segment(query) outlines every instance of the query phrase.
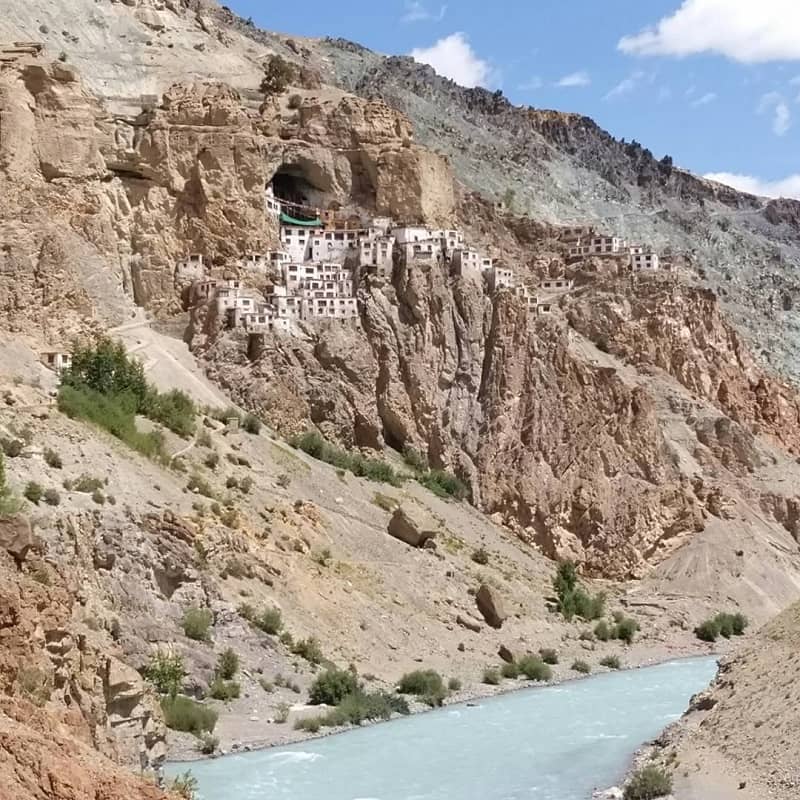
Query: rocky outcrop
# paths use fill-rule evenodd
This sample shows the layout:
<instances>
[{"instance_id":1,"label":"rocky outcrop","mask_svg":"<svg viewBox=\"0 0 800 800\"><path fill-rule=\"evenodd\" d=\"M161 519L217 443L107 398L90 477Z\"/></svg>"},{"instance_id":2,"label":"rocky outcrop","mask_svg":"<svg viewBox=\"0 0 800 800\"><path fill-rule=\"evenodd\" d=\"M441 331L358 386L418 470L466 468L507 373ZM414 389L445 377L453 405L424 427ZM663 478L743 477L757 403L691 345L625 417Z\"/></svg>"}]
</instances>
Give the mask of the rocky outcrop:
<instances>
[{"instance_id":1,"label":"rocky outcrop","mask_svg":"<svg viewBox=\"0 0 800 800\"><path fill-rule=\"evenodd\" d=\"M396 508L389 522L387 530L390 535L414 547L424 547L434 543L438 526L431 516L421 508L407 505Z\"/></svg>"},{"instance_id":2,"label":"rocky outcrop","mask_svg":"<svg viewBox=\"0 0 800 800\"><path fill-rule=\"evenodd\" d=\"M0 547L8 552L14 559L18 565L24 562L28 553L35 544L30 522L26 517L16 516L8 518L0 518Z\"/></svg>"},{"instance_id":3,"label":"rocky outcrop","mask_svg":"<svg viewBox=\"0 0 800 800\"><path fill-rule=\"evenodd\" d=\"M500 629L507 617L502 600L497 591L491 588L487 584L482 584L479 589L476 595L476 604L486 623L491 627L496 629Z\"/></svg>"}]
</instances>

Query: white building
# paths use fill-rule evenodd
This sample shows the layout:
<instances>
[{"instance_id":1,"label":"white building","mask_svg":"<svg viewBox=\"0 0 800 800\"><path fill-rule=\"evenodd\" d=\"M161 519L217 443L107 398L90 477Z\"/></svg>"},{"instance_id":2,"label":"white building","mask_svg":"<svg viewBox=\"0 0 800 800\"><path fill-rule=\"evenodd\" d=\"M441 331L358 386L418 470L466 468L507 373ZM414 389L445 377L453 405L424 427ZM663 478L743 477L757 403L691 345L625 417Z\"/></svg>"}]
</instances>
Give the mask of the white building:
<instances>
[{"instance_id":1,"label":"white building","mask_svg":"<svg viewBox=\"0 0 800 800\"><path fill-rule=\"evenodd\" d=\"M494 292L502 288L508 288L513 289L515 284L514 274L512 270L495 265L488 274L489 280L490 290Z\"/></svg>"},{"instance_id":2,"label":"white building","mask_svg":"<svg viewBox=\"0 0 800 800\"><path fill-rule=\"evenodd\" d=\"M625 252L627 245L626 241L620 237L606 236L595 236L589 239L580 239L574 246L569 249L569 256L613 256Z\"/></svg>"},{"instance_id":3,"label":"white building","mask_svg":"<svg viewBox=\"0 0 800 800\"><path fill-rule=\"evenodd\" d=\"M43 351L40 355L40 359L44 365L59 374L65 370L70 368L72 364L72 354L64 351Z\"/></svg>"},{"instance_id":4,"label":"white building","mask_svg":"<svg viewBox=\"0 0 800 800\"><path fill-rule=\"evenodd\" d=\"M184 260L179 262L176 266L176 277L180 280L187 280L191 281L200 280L205 276L203 255L199 254L189 254Z\"/></svg>"},{"instance_id":5,"label":"white building","mask_svg":"<svg viewBox=\"0 0 800 800\"><path fill-rule=\"evenodd\" d=\"M570 291L574 285L574 281L561 277L562 278L546 279L540 282L540 288L543 292L554 293L561 293Z\"/></svg>"},{"instance_id":6,"label":"white building","mask_svg":"<svg viewBox=\"0 0 800 800\"><path fill-rule=\"evenodd\" d=\"M379 273L385 273L391 269L393 262L393 251L396 237L389 235L381 235L374 238L362 238L359 245L359 265L366 267L373 268Z\"/></svg>"},{"instance_id":7,"label":"white building","mask_svg":"<svg viewBox=\"0 0 800 800\"><path fill-rule=\"evenodd\" d=\"M281 204L275 197L272 185L271 184L267 186L265 194L265 202L266 214L274 216L279 216L281 212Z\"/></svg>"},{"instance_id":8,"label":"white building","mask_svg":"<svg viewBox=\"0 0 800 800\"><path fill-rule=\"evenodd\" d=\"M313 239L322 233L322 229L300 226L281 226L280 233L283 249L289 256L292 261L297 262L304 262L312 259L312 243Z\"/></svg>"},{"instance_id":9,"label":"white building","mask_svg":"<svg viewBox=\"0 0 800 800\"><path fill-rule=\"evenodd\" d=\"M473 274L478 274L481 270L482 259L478 251L471 248L462 247L458 247L452 251L451 264L453 272L458 275Z\"/></svg>"},{"instance_id":10,"label":"white building","mask_svg":"<svg viewBox=\"0 0 800 800\"><path fill-rule=\"evenodd\" d=\"M495 259L488 257L482 257L481 260L480 267L482 272L487 272L489 271L494 267Z\"/></svg>"},{"instance_id":11,"label":"white building","mask_svg":"<svg viewBox=\"0 0 800 800\"><path fill-rule=\"evenodd\" d=\"M266 273L270 264L270 254L248 253L239 260L239 265L244 268L255 271Z\"/></svg>"},{"instance_id":12,"label":"white building","mask_svg":"<svg viewBox=\"0 0 800 800\"><path fill-rule=\"evenodd\" d=\"M568 226L561 229L560 236L560 240L567 242L576 242L583 239L588 239L592 237L594 233L594 226L579 225L577 226Z\"/></svg>"},{"instance_id":13,"label":"white building","mask_svg":"<svg viewBox=\"0 0 800 800\"><path fill-rule=\"evenodd\" d=\"M337 261L341 263L349 256L356 256L359 251L359 243L362 238L369 238L369 229L351 229L349 230L335 230L317 231L312 239L310 259L314 261Z\"/></svg>"},{"instance_id":14,"label":"white building","mask_svg":"<svg viewBox=\"0 0 800 800\"><path fill-rule=\"evenodd\" d=\"M527 286L523 284L514 289L514 294L524 302L526 307L529 312L536 312L538 300L536 295L532 294Z\"/></svg>"},{"instance_id":15,"label":"white building","mask_svg":"<svg viewBox=\"0 0 800 800\"><path fill-rule=\"evenodd\" d=\"M631 268L633 271L652 270L659 270L659 256L655 253L645 253L631 253Z\"/></svg>"}]
</instances>

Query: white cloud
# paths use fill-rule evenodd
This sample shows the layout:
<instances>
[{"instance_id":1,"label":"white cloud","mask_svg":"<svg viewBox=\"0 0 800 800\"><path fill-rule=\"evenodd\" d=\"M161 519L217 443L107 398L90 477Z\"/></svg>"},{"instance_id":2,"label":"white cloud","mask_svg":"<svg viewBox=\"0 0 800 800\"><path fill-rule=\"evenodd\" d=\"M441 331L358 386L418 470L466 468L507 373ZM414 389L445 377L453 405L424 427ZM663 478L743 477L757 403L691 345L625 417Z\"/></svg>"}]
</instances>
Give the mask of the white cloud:
<instances>
[{"instance_id":1,"label":"white cloud","mask_svg":"<svg viewBox=\"0 0 800 800\"><path fill-rule=\"evenodd\" d=\"M538 76L533 76L533 77L519 85L518 89L522 91L527 91L536 90L542 88L543 84L543 80Z\"/></svg>"},{"instance_id":2,"label":"white cloud","mask_svg":"<svg viewBox=\"0 0 800 800\"><path fill-rule=\"evenodd\" d=\"M684 56L702 53L715 53L743 63L755 63L782 60L800 60L800 3L795 0L684 0L681 6L672 14L661 19L656 25L646 28L637 34L626 36L619 41L618 48L627 54Z\"/></svg>"},{"instance_id":3,"label":"white cloud","mask_svg":"<svg viewBox=\"0 0 800 800\"><path fill-rule=\"evenodd\" d=\"M695 108L707 105L713 102L717 99L717 94L714 92L707 92L690 103L691 107Z\"/></svg>"},{"instance_id":4,"label":"white cloud","mask_svg":"<svg viewBox=\"0 0 800 800\"><path fill-rule=\"evenodd\" d=\"M708 173L702 177L722 183L744 192L773 198L784 197L800 199L800 174L792 175L777 181L765 181L753 176L724 172L720 173Z\"/></svg>"},{"instance_id":5,"label":"white cloud","mask_svg":"<svg viewBox=\"0 0 800 800\"><path fill-rule=\"evenodd\" d=\"M416 61L427 64L434 68L439 74L467 87L484 86L489 82L492 72L490 64L477 56L463 33L457 32L439 40L431 47L413 49L410 54Z\"/></svg>"},{"instance_id":6,"label":"white cloud","mask_svg":"<svg viewBox=\"0 0 800 800\"><path fill-rule=\"evenodd\" d=\"M783 136L787 133L791 126L791 112L787 103L781 94L773 91L763 95L760 100L757 110L758 114L765 114L771 112L773 115L772 129L776 136Z\"/></svg>"},{"instance_id":7,"label":"white cloud","mask_svg":"<svg viewBox=\"0 0 800 800\"><path fill-rule=\"evenodd\" d=\"M577 88L589 86L591 82L590 76L584 71L579 71L564 76L556 82L556 86L564 88Z\"/></svg>"},{"instance_id":8,"label":"white cloud","mask_svg":"<svg viewBox=\"0 0 800 800\"><path fill-rule=\"evenodd\" d=\"M606 94L603 99L607 100L627 94L635 90L646 76L644 72L640 71L636 71L621 81Z\"/></svg>"},{"instance_id":9,"label":"white cloud","mask_svg":"<svg viewBox=\"0 0 800 800\"><path fill-rule=\"evenodd\" d=\"M404 23L409 23L425 21L442 21L447 11L447 5L442 5L436 13L429 11L425 5L417 0L406 0L405 5L405 11L401 19Z\"/></svg>"}]
</instances>

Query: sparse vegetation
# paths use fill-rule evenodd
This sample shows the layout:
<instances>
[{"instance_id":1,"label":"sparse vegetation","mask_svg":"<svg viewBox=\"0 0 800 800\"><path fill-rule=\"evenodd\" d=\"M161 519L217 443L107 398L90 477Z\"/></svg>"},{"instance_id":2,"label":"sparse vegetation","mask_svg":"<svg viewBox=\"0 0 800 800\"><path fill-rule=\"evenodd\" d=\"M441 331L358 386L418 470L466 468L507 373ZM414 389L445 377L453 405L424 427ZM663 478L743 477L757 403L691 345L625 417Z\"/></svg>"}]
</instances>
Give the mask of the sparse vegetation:
<instances>
[{"instance_id":1,"label":"sparse vegetation","mask_svg":"<svg viewBox=\"0 0 800 800\"><path fill-rule=\"evenodd\" d=\"M106 501L106 496L99 488L92 493L92 498L93 502L99 505L104 505Z\"/></svg>"},{"instance_id":2,"label":"sparse vegetation","mask_svg":"<svg viewBox=\"0 0 800 800\"><path fill-rule=\"evenodd\" d=\"M0 451L0 517L14 514L20 509L20 500L12 491L6 482L4 458L4 453Z\"/></svg>"},{"instance_id":3,"label":"sparse vegetation","mask_svg":"<svg viewBox=\"0 0 800 800\"><path fill-rule=\"evenodd\" d=\"M254 435L258 435L260 432L262 424L259 418L251 413L247 413L244 417L241 424L242 429L248 433Z\"/></svg>"},{"instance_id":4,"label":"sparse vegetation","mask_svg":"<svg viewBox=\"0 0 800 800\"><path fill-rule=\"evenodd\" d=\"M203 732L213 732L218 718L217 712L210 708L187 697L180 695L167 695L161 699L161 705L167 727L174 730L192 733L199 737Z\"/></svg>"},{"instance_id":5,"label":"sparse vegetation","mask_svg":"<svg viewBox=\"0 0 800 800\"><path fill-rule=\"evenodd\" d=\"M230 680L224 680L218 676L212 682L209 687L209 696L216 700L227 701L238 698L241 692L241 688L238 682Z\"/></svg>"},{"instance_id":6,"label":"sparse vegetation","mask_svg":"<svg viewBox=\"0 0 800 800\"><path fill-rule=\"evenodd\" d=\"M380 460L367 458L358 453L351 453L328 442L318 433L313 430L299 436L294 437L291 441L292 446L305 452L312 457L339 468L344 469L360 477L365 477L370 480L387 483L399 487L403 481L390 464Z\"/></svg>"},{"instance_id":7,"label":"sparse vegetation","mask_svg":"<svg viewBox=\"0 0 800 800\"><path fill-rule=\"evenodd\" d=\"M198 784L196 778L192 775L190 770L173 778L168 787L170 792L177 795L184 800L195 800ZM66 54L62 54L65 56L62 60L66 59Z\"/></svg>"},{"instance_id":8,"label":"sparse vegetation","mask_svg":"<svg viewBox=\"0 0 800 800\"><path fill-rule=\"evenodd\" d=\"M195 493L198 493L209 498L214 498L214 491L210 484L200 475L195 474L190 477L187 486L188 491Z\"/></svg>"},{"instance_id":9,"label":"sparse vegetation","mask_svg":"<svg viewBox=\"0 0 800 800\"><path fill-rule=\"evenodd\" d=\"M480 547L472 552L471 557L472 561L480 565L485 566L489 564L489 558L488 554L484 548Z\"/></svg>"},{"instance_id":10,"label":"sparse vegetation","mask_svg":"<svg viewBox=\"0 0 800 800\"><path fill-rule=\"evenodd\" d=\"M631 644L634 638L635 634L639 629L638 623L633 618L623 617L619 619L614 627L614 638L621 640L628 644Z\"/></svg>"},{"instance_id":11,"label":"sparse vegetation","mask_svg":"<svg viewBox=\"0 0 800 800\"><path fill-rule=\"evenodd\" d=\"M740 613L733 613L721 612L714 617L703 622L695 628L695 634L698 639L709 642L715 642L719 636L726 638L743 635L748 623L747 617Z\"/></svg>"},{"instance_id":12,"label":"sparse vegetation","mask_svg":"<svg viewBox=\"0 0 800 800\"><path fill-rule=\"evenodd\" d=\"M215 451L211 451L205 458L203 463L207 468L211 470L215 470L219 464L220 459L219 454Z\"/></svg>"},{"instance_id":13,"label":"sparse vegetation","mask_svg":"<svg viewBox=\"0 0 800 800\"><path fill-rule=\"evenodd\" d=\"M213 614L209 609L195 608L190 608L185 614L182 622L182 626L185 634L188 638L198 641L206 641L210 640L210 629L213 622Z\"/></svg>"},{"instance_id":14,"label":"sparse vegetation","mask_svg":"<svg viewBox=\"0 0 800 800\"><path fill-rule=\"evenodd\" d=\"M205 732L200 735L198 743L198 748L199 752L205 755L211 755L215 753L219 745L219 738L208 732Z\"/></svg>"},{"instance_id":15,"label":"sparse vegetation","mask_svg":"<svg viewBox=\"0 0 800 800\"><path fill-rule=\"evenodd\" d=\"M617 670L621 668L621 663L620 658L616 655L609 655L600 660L600 665L606 667L610 669Z\"/></svg>"},{"instance_id":16,"label":"sparse vegetation","mask_svg":"<svg viewBox=\"0 0 800 800\"><path fill-rule=\"evenodd\" d=\"M542 661L546 664L551 665L555 665L559 663L558 655L556 650L551 648L543 648L539 650L539 654Z\"/></svg>"},{"instance_id":17,"label":"sparse vegetation","mask_svg":"<svg viewBox=\"0 0 800 800\"><path fill-rule=\"evenodd\" d=\"M285 473L282 473L276 477L276 484L282 488L286 489L290 486L291 482L291 476Z\"/></svg>"},{"instance_id":18,"label":"sparse vegetation","mask_svg":"<svg viewBox=\"0 0 800 800\"><path fill-rule=\"evenodd\" d=\"M289 714L291 709L289 704L284 702L280 702L276 708L275 711L274 719L276 723L284 723L288 720Z\"/></svg>"},{"instance_id":19,"label":"sparse vegetation","mask_svg":"<svg viewBox=\"0 0 800 800\"><path fill-rule=\"evenodd\" d=\"M385 511L392 513L398 506L398 501L394 498L388 495L376 491L373 496L373 504Z\"/></svg>"},{"instance_id":20,"label":"sparse vegetation","mask_svg":"<svg viewBox=\"0 0 800 800\"><path fill-rule=\"evenodd\" d=\"M602 592L595 595L590 594L578 584L575 565L569 561L560 563L553 581L553 586L558 599L558 609L567 621L571 621L576 615L588 621L599 619L603 616L605 605L605 596Z\"/></svg>"},{"instance_id":21,"label":"sparse vegetation","mask_svg":"<svg viewBox=\"0 0 800 800\"><path fill-rule=\"evenodd\" d=\"M17 674L17 681L20 689L32 703L40 707L44 706L49 699L52 691L52 678L48 673L41 669L34 667L22 667Z\"/></svg>"},{"instance_id":22,"label":"sparse vegetation","mask_svg":"<svg viewBox=\"0 0 800 800\"><path fill-rule=\"evenodd\" d=\"M407 694L419 696L442 692L444 689L444 685L442 677L439 673L431 669L425 670L416 670L403 675L398 684L398 691L402 694Z\"/></svg>"},{"instance_id":23,"label":"sparse vegetation","mask_svg":"<svg viewBox=\"0 0 800 800\"><path fill-rule=\"evenodd\" d=\"M266 96L279 95L284 93L295 76L295 70L291 63L279 55L275 54L270 56L264 63L264 75L259 87L262 94Z\"/></svg>"},{"instance_id":24,"label":"sparse vegetation","mask_svg":"<svg viewBox=\"0 0 800 800\"><path fill-rule=\"evenodd\" d=\"M322 550L313 552L311 556L312 560L320 566L327 568L332 560L332 554L330 548L323 548Z\"/></svg>"},{"instance_id":25,"label":"sparse vegetation","mask_svg":"<svg viewBox=\"0 0 800 800\"><path fill-rule=\"evenodd\" d=\"M183 661L180 655L167 653L160 651L153 655L148 665L144 670L144 676L156 689L161 694L175 696L180 689L186 673Z\"/></svg>"},{"instance_id":26,"label":"sparse vegetation","mask_svg":"<svg viewBox=\"0 0 800 800\"><path fill-rule=\"evenodd\" d=\"M403 450L403 461L416 472L422 472L428 470L429 466L427 458L421 453L413 448L406 446Z\"/></svg>"},{"instance_id":27,"label":"sparse vegetation","mask_svg":"<svg viewBox=\"0 0 800 800\"><path fill-rule=\"evenodd\" d=\"M457 477L451 473L443 470L430 470L425 473L420 473L415 476L417 481L437 496L444 498L451 497L458 500L461 500L467 497L469 493L468 487Z\"/></svg>"},{"instance_id":28,"label":"sparse vegetation","mask_svg":"<svg viewBox=\"0 0 800 800\"><path fill-rule=\"evenodd\" d=\"M501 674L504 678L509 679L515 679L519 677L519 668L516 662L505 662L501 668Z\"/></svg>"},{"instance_id":29,"label":"sparse vegetation","mask_svg":"<svg viewBox=\"0 0 800 800\"><path fill-rule=\"evenodd\" d=\"M316 665L321 664L324 658L320 645L317 639L312 636L306 639L298 640L291 648L292 653L301 657L310 663Z\"/></svg>"},{"instance_id":30,"label":"sparse vegetation","mask_svg":"<svg viewBox=\"0 0 800 800\"><path fill-rule=\"evenodd\" d=\"M527 654L518 660L517 665L520 673L529 680L544 682L551 680L552 676L552 671L550 666L544 663L541 658Z\"/></svg>"},{"instance_id":31,"label":"sparse vegetation","mask_svg":"<svg viewBox=\"0 0 800 800\"><path fill-rule=\"evenodd\" d=\"M5 456L11 458L16 458L21 454L25 444L21 439L14 438L12 439L3 437L5 438L0 438L0 448Z\"/></svg>"},{"instance_id":32,"label":"sparse vegetation","mask_svg":"<svg viewBox=\"0 0 800 800\"><path fill-rule=\"evenodd\" d=\"M97 491L102 489L105 485L104 481L100 478L83 473L78 479L65 486L66 489L81 493L92 494Z\"/></svg>"},{"instance_id":33,"label":"sparse vegetation","mask_svg":"<svg viewBox=\"0 0 800 800\"><path fill-rule=\"evenodd\" d=\"M275 635L279 633L283 625L281 610L277 608L269 608L264 610L252 621L255 626L264 632L271 635Z\"/></svg>"},{"instance_id":34,"label":"sparse vegetation","mask_svg":"<svg viewBox=\"0 0 800 800\"><path fill-rule=\"evenodd\" d=\"M46 464L53 469L63 469L63 463L59 454L51 448L44 449L44 459Z\"/></svg>"},{"instance_id":35,"label":"sparse vegetation","mask_svg":"<svg viewBox=\"0 0 800 800\"><path fill-rule=\"evenodd\" d=\"M232 648L228 648L222 652L218 658L215 672L222 680L231 680L235 676L239 669L240 663L239 657Z\"/></svg>"},{"instance_id":36,"label":"sparse vegetation","mask_svg":"<svg viewBox=\"0 0 800 800\"><path fill-rule=\"evenodd\" d=\"M591 668L589 664L583 660L575 660L571 666L571 669L582 674L588 674L591 672Z\"/></svg>"},{"instance_id":37,"label":"sparse vegetation","mask_svg":"<svg viewBox=\"0 0 800 800\"><path fill-rule=\"evenodd\" d=\"M495 668L485 668L483 673L482 680L483 683L489 685L499 685L501 681L501 673Z\"/></svg>"},{"instance_id":38,"label":"sparse vegetation","mask_svg":"<svg viewBox=\"0 0 800 800\"><path fill-rule=\"evenodd\" d=\"M330 669L324 671L316 679L309 690L309 703L313 705L337 705L348 695L358 691L358 682L356 676L348 670Z\"/></svg>"},{"instance_id":39,"label":"sparse vegetation","mask_svg":"<svg viewBox=\"0 0 800 800\"><path fill-rule=\"evenodd\" d=\"M647 765L634 773L624 790L624 800L653 800L672 794L672 778L668 773L655 765Z\"/></svg>"},{"instance_id":40,"label":"sparse vegetation","mask_svg":"<svg viewBox=\"0 0 800 800\"><path fill-rule=\"evenodd\" d=\"M274 683L270 681L265 678L259 678L259 683L261 687L266 693L270 693L274 692L275 688Z\"/></svg>"},{"instance_id":41,"label":"sparse vegetation","mask_svg":"<svg viewBox=\"0 0 800 800\"><path fill-rule=\"evenodd\" d=\"M44 490L41 485L33 481L29 481L26 485L23 492L25 498L35 505L38 505L44 494Z\"/></svg>"},{"instance_id":42,"label":"sparse vegetation","mask_svg":"<svg viewBox=\"0 0 800 800\"><path fill-rule=\"evenodd\" d=\"M44 499L47 504L51 506L56 506L60 504L60 495L58 491L54 488L48 488L44 494Z\"/></svg>"},{"instance_id":43,"label":"sparse vegetation","mask_svg":"<svg viewBox=\"0 0 800 800\"><path fill-rule=\"evenodd\" d=\"M462 684L461 680L455 677L451 677L448 681L448 690L451 692L457 692L461 690Z\"/></svg>"}]
</instances>

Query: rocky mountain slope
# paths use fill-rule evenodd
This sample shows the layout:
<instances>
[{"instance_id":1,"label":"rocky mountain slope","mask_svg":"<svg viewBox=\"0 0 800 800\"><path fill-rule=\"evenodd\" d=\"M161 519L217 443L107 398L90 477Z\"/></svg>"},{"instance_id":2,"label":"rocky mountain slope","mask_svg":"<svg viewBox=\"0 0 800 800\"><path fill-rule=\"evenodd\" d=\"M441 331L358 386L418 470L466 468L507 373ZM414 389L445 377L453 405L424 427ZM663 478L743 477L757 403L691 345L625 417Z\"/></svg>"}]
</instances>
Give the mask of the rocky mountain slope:
<instances>
[{"instance_id":1,"label":"rocky mountain slope","mask_svg":"<svg viewBox=\"0 0 800 800\"><path fill-rule=\"evenodd\" d=\"M643 626L625 661L639 664L670 652L706 652L690 632L701 619L724 608L740 608L760 624L800 595L798 394L771 366L795 376L794 277L799 233L794 203L768 202L702 181L574 116L513 108L499 95L456 87L405 59L386 59L343 41L312 41L259 31L211 2L196 0L74 0L47 4L15 3L0 20L0 41L41 40L46 52L0 66L0 392L0 436L26 439L26 451L6 460L10 483L19 492L30 480L60 492L58 505L25 503L22 517L2 522L7 631L15 657L1 664L0 749L20 786L14 798L85 798L85 776L50 791L43 730L57 730L53 759L76 752L99 787L118 779L120 763L150 771L164 756L165 734L155 698L137 673L164 648L184 656L187 693L206 694L221 650L234 645L242 658L240 699L208 702L221 713L218 730L225 749L288 739L280 711L288 703L291 722L307 713L301 698L314 669L293 651L294 641L316 637L325 656L387 687L421 662L474 686L501 646L517 652L557 646L565 669L577 655L595 661L620 645L586 642L579 623L566 623L547 609L555 558L571 558ZM360 328L310 327L305 338L266 337L255 343L222 327L213 310L195 301L179 264L188 253L203 252L211 275L264 281L233 262L244 253L277 245L277 224L264 214L264 188L277 172L301 178L309 191L346 211L463 228L469 240L531 281L566 271L576 285L550 318L532 318L510 292L489 298L478 281L419 264L385 278L359 274ZM54 376L36 361L39 351L108 330L143 360L149 379L217 409L231 401L260 415L271 429L258 435L232 431L205 412L198 421L204 434L185 440L163 432L172 458L160 465L53 408ZM285 437L313 426L339 444L380 454L396 465L409 446L469 484L471 504L443 501L411 480L401 488L377 484L325 465L286 445ZM632 281L596 260L570 265L556 224L587 220L665 251L672 272ZM413 549L386 534L391 510L398 502L420 507L439 530L437 550ZM286 92L265 98L258 90L264 58L272 52L298 65ZM292 640L264 635L239 611L279 606ZM495 592L509 614L501 630L483 624L474 597L481 584ZM192 606L212 611L212 639L200 643L185 636L181 620ZM169 734L171 753L193 754L194 739ZM86 472L104 501L73 487ZM158 796L146 781L125 796ZM43 458L48 449L60 453L61 468ZM514 189L510 211L494 203ZM483 566L471 558L481 548L489 553Z\"/></svg>"}]
</instances>

